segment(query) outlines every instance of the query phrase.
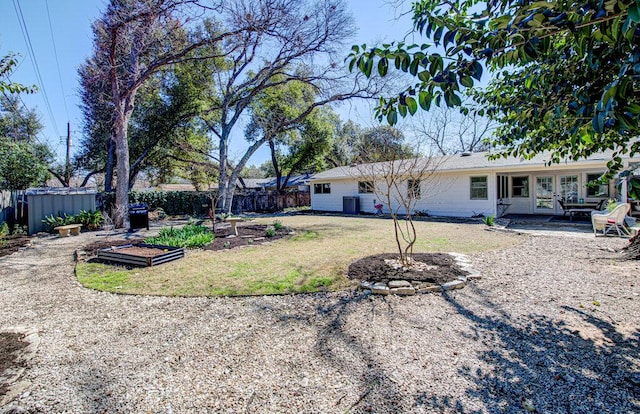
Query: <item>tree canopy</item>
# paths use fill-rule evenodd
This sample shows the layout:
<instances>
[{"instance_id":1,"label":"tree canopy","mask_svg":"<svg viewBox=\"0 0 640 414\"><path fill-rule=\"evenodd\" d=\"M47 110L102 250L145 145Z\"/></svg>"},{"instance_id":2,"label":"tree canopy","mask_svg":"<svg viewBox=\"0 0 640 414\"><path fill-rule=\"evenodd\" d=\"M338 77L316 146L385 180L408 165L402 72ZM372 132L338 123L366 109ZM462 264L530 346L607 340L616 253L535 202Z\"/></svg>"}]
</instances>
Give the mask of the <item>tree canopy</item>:
<instances>
[{"instance_id":1,"label":"tree canopy","mask_svg":"<svg viewBox=\"0 0 640 414\"><path fill-rule=\"evenodd\" d=\"M49 176L48 167L52 162L53 154L47 145L38 142L37 135L42 129L42 125L34 111L28 110L21 106L18 98L12 95L0 96L0 189L7 190L23 190L36 185L44 185Z\"/></svg>"},{"instance_id":2,"label":"tree canopy","mask_svg":"<svg viewBox=\"0 0 640 414\"><path fill-rule=\"evenodd\" d=\"M337 116L329 106L313 108L318 92L311 84L304 82L292 81L263 91L257 95L250 107L250 120L245 132L248 142L267 141L271 151L271 168L276 178L276 186L279 191L285 189L290 176L305 172L316 172L325 168L325 156L331 147L334 135ZM274 78L285 79L282 75ZM304 71L303 67L298 71Z\"/></svg>"},{"instance_id":3,"label":"tree canopy","mask_svg":"<svg viewBox=\"0 0 640 414\"><path fill-rule=\"evenodd\" d=\"M348 65L370 77L376 73L384 77L391 70L411 74L413 81L395 96L381 98L376 115L394 125L400 116L414 115L419 108L429 110L432 105L462 106L462 91L472 90L481 107L479 114L485 112L502 125L496 132L494 145L502 156L513 155L528 157L550 149L552 162L582 158L606 149L616 151L608 166L613 170L621 167L620 154L640 152L640 44L640 3L636 0L610 0L575 2L564 0L541 1L527 0L452 0L422 0L413 4L414 31L427 40L422 44L391 43L368 49L367 45L353 46ZM486 89L477 88L486 67L495 75Z\"/></svg>"},{"instance_id":4,"label":"tree canopy","mask_svg":"<svg viewBox=\"0 0 640 414\"><path fill-rule=\"evenodd\" d=\"M7 77L13 72L13 68L17 65L16 55L12 53L8 53L10 54L0 57L0 93L16 94L21 93L32 93L38 90L35 86L26 86L19 83L11 82Z\"/></svg>"}]
</instances>

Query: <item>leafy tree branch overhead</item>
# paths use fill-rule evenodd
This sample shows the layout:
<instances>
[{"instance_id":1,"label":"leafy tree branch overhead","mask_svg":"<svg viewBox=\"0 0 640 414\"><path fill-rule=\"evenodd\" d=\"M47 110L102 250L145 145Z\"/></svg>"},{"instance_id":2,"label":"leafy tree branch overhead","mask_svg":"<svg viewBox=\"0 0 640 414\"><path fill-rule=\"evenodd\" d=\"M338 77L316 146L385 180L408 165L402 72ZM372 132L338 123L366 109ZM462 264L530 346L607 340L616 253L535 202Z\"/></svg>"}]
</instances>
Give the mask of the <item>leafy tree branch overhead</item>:
<instances>
[{"instance_id":1,"label":"leafy tree branch overhead","mask_svg":"<svg viewBox=\"0 0 640 414\"><path fill-rule=\"evenodd\" d=\"M620 154L640 152L640 31L640 0L611 0L576 2L564 0L543 1L521 0L456 0L452 1L424 0L413 4L413 30L426 40L423 44L392 43L370 48L365 45L355 45L347 59L351 70L357 70L368 76L386 76L391 70L411 74L413 81L397 95L381 98L376 111L377 117L393 125L402 117L415 114L419 108L428 112L432 105L462 106L462 94L469 91L480 104L479 114L485 113L502 125L496 130L493 145L501 151L496 156L511 155L529 157L546 150L552 152L551 162L582 158L606 149L616 151L609 164L611 171L621 168ZM486 67L494 75L487 88L478 87Z\"/></svg>"}]
</instances>

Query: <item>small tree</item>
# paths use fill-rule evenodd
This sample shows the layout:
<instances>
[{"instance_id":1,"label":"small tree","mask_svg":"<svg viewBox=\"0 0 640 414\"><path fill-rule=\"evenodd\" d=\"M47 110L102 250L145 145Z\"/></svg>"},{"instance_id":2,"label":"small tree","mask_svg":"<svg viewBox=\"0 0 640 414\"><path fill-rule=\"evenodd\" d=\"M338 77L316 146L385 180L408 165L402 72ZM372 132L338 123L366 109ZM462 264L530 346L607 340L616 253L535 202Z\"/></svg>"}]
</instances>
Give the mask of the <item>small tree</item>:
<instances>
[{"instance_id":1,"label":"small tree","mask_svg":"<svg viewBox=\"0 0 640 414\"><path fill-rule=\"evenodd\" d=\"M415 145L414 150L414 156L410 158L403 158L405 146L388 147L398 149L391 153L387 151L388 161L361 164L348 169L359 181L358 185L370 189L389 211L394 225L394 235L399 254L399 259L403 267L411 267L413 263L413 248L418 237L413 220L415 216L418 201L430 195L430 192L437 188L436 174L439 165L443 159L429 156L419 156L419 146Z\"/></svg>"},{"instance_id":2,"label":"small tree","mask_svg":"<svg viewBox=\"0 0 640 414\"><path fill-rule=\"evenodd\" d=\"M465 114L453 108L441 107L434 107L428 112L423 112L416 116L412 128L415 134L425 137L430 148L442 155L466 152L475 152L488 150L489 146L486 142L497 126L497 123L485 117L479 116L477 112L472 111Z\"/></svg>"}]
</instances>

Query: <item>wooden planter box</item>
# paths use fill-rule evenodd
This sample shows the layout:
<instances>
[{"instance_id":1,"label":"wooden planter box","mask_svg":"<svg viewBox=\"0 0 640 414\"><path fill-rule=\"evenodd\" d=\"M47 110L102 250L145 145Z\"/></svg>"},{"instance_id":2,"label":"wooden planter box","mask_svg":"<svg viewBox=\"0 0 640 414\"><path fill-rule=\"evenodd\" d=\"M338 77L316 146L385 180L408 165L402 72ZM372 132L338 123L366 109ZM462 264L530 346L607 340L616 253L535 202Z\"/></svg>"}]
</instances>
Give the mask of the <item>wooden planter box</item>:
<instances>
[{"instance_id":1,"label":"wooden planter box","mask_svg":"<svg viewBox=\"0 0 640 414\"><path fill-rule=\"evenodd\" d=\"M102 260L144 267L157 265L163 263L182 258L185 254L185 249L183 248L169 246L148 244L131 244L127 245L117 246L99 250L97 254L97 258Z\"/></svg>"}]
</instances>

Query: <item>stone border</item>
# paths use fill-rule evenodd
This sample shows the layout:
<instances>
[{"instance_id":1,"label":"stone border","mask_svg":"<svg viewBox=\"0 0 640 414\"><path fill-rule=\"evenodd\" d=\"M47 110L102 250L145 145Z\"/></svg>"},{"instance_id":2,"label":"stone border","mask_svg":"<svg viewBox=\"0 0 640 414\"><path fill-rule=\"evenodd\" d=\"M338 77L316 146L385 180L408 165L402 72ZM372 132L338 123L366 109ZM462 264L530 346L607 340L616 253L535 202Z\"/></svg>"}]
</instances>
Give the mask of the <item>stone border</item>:
<instances>
[{"instance_id":1,"label":"stone border","mask_svg":"<svg viewBox=\"0 0 640 414\"><path fill-rule=\"evenodd\" d=\"M19 381L26 368L21 366L20 368L8 369L0 373L0 381L4 382L8 387L8 391L4 396L0 396L0 407L6 405L32 384L27 380ZM11 328L1 329L0 333L11 333L25 335L23 340L29 344L19 352L18 359L21 362L29 362L34 356L41 341L36 328L12 327Z\"/></svg>"},{"instance_id":2,"label":"stone border","mask_svg":"<svg viewBox=\"0 0 640 414\"><path fill-rule=\"evenodd\" d=\"M462 289L470 280L481 279L481 275L479 271L471 267L471 262L467 255L450 251L449 255L453 257L456 263L467 275L457 277L457 279L440 285L436 285L423 282L410 282L406 280L391 280L388 284L380 282L374 283L366 281L361 281L360 286L362 289L369 290L374 294L385 295L393 294L405 296L413 295L417 293L443 292L456 289Z\"/></svg>"}]
</instances>

